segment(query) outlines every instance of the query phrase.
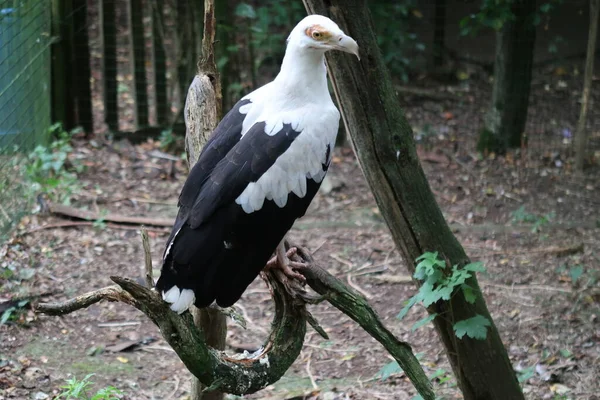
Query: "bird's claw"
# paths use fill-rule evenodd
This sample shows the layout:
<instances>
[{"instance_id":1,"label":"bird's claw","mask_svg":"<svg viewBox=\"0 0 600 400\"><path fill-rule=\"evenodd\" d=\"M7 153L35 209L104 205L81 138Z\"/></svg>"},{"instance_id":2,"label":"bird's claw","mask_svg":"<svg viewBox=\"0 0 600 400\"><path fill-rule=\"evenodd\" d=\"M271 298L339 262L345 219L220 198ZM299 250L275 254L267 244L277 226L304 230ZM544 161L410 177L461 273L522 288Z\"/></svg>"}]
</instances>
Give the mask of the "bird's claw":
<instances>
[{"instance_id":1,"label":"bird's claw","mask_svg":"<svg viewBox=\"0 0 600 400\"><path fill-rule=\"evenodd\" d=\"M299 273L294 271L293 269L300 269L307 268L309 265L305 263L296 261L292 261L291 258L297 254L298 250L296 247L292 247L284 253L278 251L275 256L270 259L266 264L266 268L270 268L272 269L276 268L280 270L286 277L305 283L306 279L303 275Z\"/></svg>"}]
</instances>

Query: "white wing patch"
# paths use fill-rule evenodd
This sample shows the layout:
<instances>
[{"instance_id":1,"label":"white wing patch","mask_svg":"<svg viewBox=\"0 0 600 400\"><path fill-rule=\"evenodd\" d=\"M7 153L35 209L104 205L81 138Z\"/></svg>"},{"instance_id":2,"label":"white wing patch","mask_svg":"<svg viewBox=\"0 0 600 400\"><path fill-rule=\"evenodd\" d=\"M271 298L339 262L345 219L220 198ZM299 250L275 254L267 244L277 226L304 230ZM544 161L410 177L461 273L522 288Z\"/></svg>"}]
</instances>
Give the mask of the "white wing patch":
<instances>
[{"instance_id":1,"label":"white wing patch","mask_svg":"<svg viewBox=\"0 0 600 400\"><path fill-rule=\"evenodd\" d=\"M192 289L185 289L181 290L176 286L174 286L166 292L162 292L162 297L164 301L171 304L170 309L180 314L181 314L189 308L195 301L195 295Z\"/></svg>"},{"instance_id":2,"label":"white wing patch","mask_svg":"<svg viewBox=\"0 0 600 400\"><path fill-rule=\"evenodd\" d=\"M292 121L287 121L288 118L282 117L266 120L265 133L271 136L278 134L285 124L291 124L294 130L299 129L300 133L290 146L256 182L251 182L237 198L236 203L240 205L246 213L251 213L259 210L263 207L265 199L274 201L278 207L283 208L287 203L289 194L293 193L302 198L307 194L307 179L312 179L320 183L325 175L323 164L328 164L327 153L327 148L333 149L339 123L339 114L334 107L335 112L329 113L320 110L320 119L298 118ZM304 115L299 112L295 116Z\"/></svg>"},{"instance_id":3,"label":"white wing patch","mask_svg":"<svg viewBox=\"0 0 600 400\"><path fill-rule=\"evenodd\" d=\"M181 228L179 228L173 236L173 238L169 243L164 253L163 258L163 262L164 262L169 254L174 242L177 235L180 232Z\"/></svg>"}]
</instances>

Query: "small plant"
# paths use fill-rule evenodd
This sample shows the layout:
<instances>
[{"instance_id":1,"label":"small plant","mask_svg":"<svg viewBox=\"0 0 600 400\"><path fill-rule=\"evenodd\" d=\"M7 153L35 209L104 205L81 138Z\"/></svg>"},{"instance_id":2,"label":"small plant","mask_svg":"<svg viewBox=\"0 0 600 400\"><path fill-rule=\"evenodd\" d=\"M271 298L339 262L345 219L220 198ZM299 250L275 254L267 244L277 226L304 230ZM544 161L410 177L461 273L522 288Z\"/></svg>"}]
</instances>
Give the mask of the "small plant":
<instances>
[{"instance_id":1,"label":"small plant","mask_svg":"<svg viewBox=\"0 0 600 400\"><path fill-rule=\"evenodd\" d=\"M521 206L519 209L515 210L512 214L512 223L532 223L533 225L531 231L533 233L539 232L541 229L541 227L549 223L553 219L555 215L553 212L543 215L544 216L530 213L526 211L525 206Z\"/></svg>"},{"instance_id":2,"label":"small plant","mask_svg":"<svg viewBox=\"0 0 600 400\"><path fill-rule=\"evenodd\" d=\"M476 294L474 289L465 282L476 272L485 272L482 262L470 263L462 267L455 265L451 268L442 260L438 258L438 253L426 252L418 258L414 277L423 282L417 294L412 297L398 315L399 320L405 317L412 306L420 302L424 307L428 307L439 301L447 301L461 291L466 301L472 304L476 302ZM474 339L484 340L487 335L487 327L491 326L490 320L478 314L471 318L455 322L453 326L456 335L460 340L466 335ZM439 315L434 313L415 323L411 329L415 330L433 320Z\"/></svg>"},{"instance_id":3,"label":"small plant","mask_svg":"<svg viewBox=\"0 0 600 400\"><path fill-rule=\"evenodd\" d=\"M108 214L108 210L101 210L99 214L99 218L93 221L93 222L92 226L96 229L101 230L105 229L107 225L106 223L106 219L105 219Z\"/></svg>"},{"instance_id":4,"label":"small plant","mask_svg":"<svg viewBox=\"0 0 600 400\"><path fill-rule=\"evenodd\" d=\"M29 300L19 300L15 305L10 307L5 310L0 317L0 326L5 324L9 321L14 321L19 319L19 316L25 312L25 308L29 302Z\"/></svg>"},{"instance_id":5,"label":"small plant","mask_svg":"<svg viewBox=\"0 0 600 400\"><path fill-rule=\"evenodd\" d=\"M71 196L78 191L80 187L77 177L77 172L83 171L83 166L77 163L69 163L68 156L73 150L70 144L71 138L71 134L65 131L60 123L50 126L49 131L56 139L47 147L39 145L29 154L23 167L25 177L32 183L31 187L32 195L41 192L46 194L51 198L61 203L68 204Z\"/></svg>"},{"instance_id":6,"label":"small plant","mask_svg":"<svg viewBox=\"0 0 600 400\"><path fill-rule=\"evenodd\" d=\"M411 26L413 22L423 17L417 6L418 2L414 0L388 1L389 0L373 0L368 2L374 20L380 22L375 25L377 37L377 41L386 64L393 75L400 78L404 82L409 81L409 72L415 61L416 55L423 53L425 49L425 45L419 38L417 34L412 31Z\"/></svg>"},{"instance_id":7,"label":"small plant","mask_svg":"<svg viewBox=\"0 0 600 400\"><path fill-rule=\"evenodd\" d=\"M438 368L435 372L427 378L433 383L437 383L439 385L445 385L448 387L455 387L457 383L453 381L453 376L449 372L442 368ZM402 369L396 361L394 361L387 364L383 367L378 372L374 377L383 381L393 375L402 373L404 371ZM412 398L411 400L423 400L422 396L418 395ZM418 353L420 354L416 354L417 359L421 358L422 353ZM442 397L437 397L436 400L441 398Z\"/></svg>"},{"instance_id":8,"label":"small plant","mask_svg":"<svg viewBox=\"0 0 600 400\"><path fill-rule=\"evenodd\" d=\"M176 137L173 132L172 129L164 129L166 130L162 130L159 139L160 144L160 148L165 151L167 151L174 147L176 143Z\"/></svg>"},{"instance_id":9,"label":"small plant","mask_svg":"<svg viewBox=\"0 0 600 400\"><path fill-rule=\"evenodd\" d=\"M76 400L118 400L122 398L123 392L112 386L109 386L101 389L91 396L88 392L93 384L89 379L95 374L89 374L81 380L77 380L75 377L67 380L65 385L60 388L65 389L56 397L57 399Z\"/></svg>"}]
</instances>

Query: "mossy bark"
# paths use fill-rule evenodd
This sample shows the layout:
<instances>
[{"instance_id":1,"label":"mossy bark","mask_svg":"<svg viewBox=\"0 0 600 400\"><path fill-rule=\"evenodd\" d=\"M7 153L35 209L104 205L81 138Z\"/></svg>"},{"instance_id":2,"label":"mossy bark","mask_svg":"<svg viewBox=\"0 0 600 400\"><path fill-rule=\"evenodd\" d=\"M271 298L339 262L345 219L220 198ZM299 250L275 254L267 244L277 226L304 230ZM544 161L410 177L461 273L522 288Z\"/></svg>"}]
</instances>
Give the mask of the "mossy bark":
<instances>
[{"instance_id":1,"label":"mossy bark","mask_svg":"<svg viewBox=\"0 0 600 400\"><path fill-rule=\"evenodd\" d=\"M327 59L331 80L342 111L343 119L364 173L396 243L412 273L415 267L414 260L426 251L437 251L452 264L464 265L470 261L449 228L434 198L417 156L412 131L399 104L390 78L377 45L372 22L365 0L303 0L308 11L329 16L360 44L360 62L346 54L337 52L329 54ZM458 339L453 330L453 323L479 314L492 321L475 277L466 282L479 294L474 304L468 303L460 292L449 301L437 303L427 311L441 315L433 320L466 400L491 400L520 399L524 398L507 354L494 323L489 329L486 340ZM403 299L399 298L397 303L400 309Z\"/></svg>"},{"instance_id":2,"label":"mossy bark","mask_svg":"<svg viewBox=\"0 0 600 400\"><path fill-rule=\"evenodd\" d=\"M502 28L496 35L496 54L494 68L494 82L491 107L486 118L485 128L481 132L477 147L479 151L484 151L502 153L511 148L518 148L524 145L524 134L529 101L535 39L535 27L533 17L536 7L536 0L515 0L512 6L513 20L506 21Z\"/></svg>"}]
</instances>

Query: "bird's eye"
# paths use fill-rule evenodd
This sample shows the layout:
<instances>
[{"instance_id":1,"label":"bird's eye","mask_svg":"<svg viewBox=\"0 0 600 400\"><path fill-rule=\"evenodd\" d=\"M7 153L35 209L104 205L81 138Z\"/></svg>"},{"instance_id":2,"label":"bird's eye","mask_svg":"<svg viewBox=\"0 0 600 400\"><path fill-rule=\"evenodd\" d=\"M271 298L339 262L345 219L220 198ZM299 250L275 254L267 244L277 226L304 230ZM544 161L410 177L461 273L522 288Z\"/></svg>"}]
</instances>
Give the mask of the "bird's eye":
<instances>
[{"instance_id":1,"label":"bird's eye","mask_svg":"<svg viewBox=\"0 0 600 400\"><path fill-rule=\"evenodd\" d=\"M319 40L322 36L322 34L318 31L314 31L312 34L313 39Z\"/></svg>"}]
</instances>

